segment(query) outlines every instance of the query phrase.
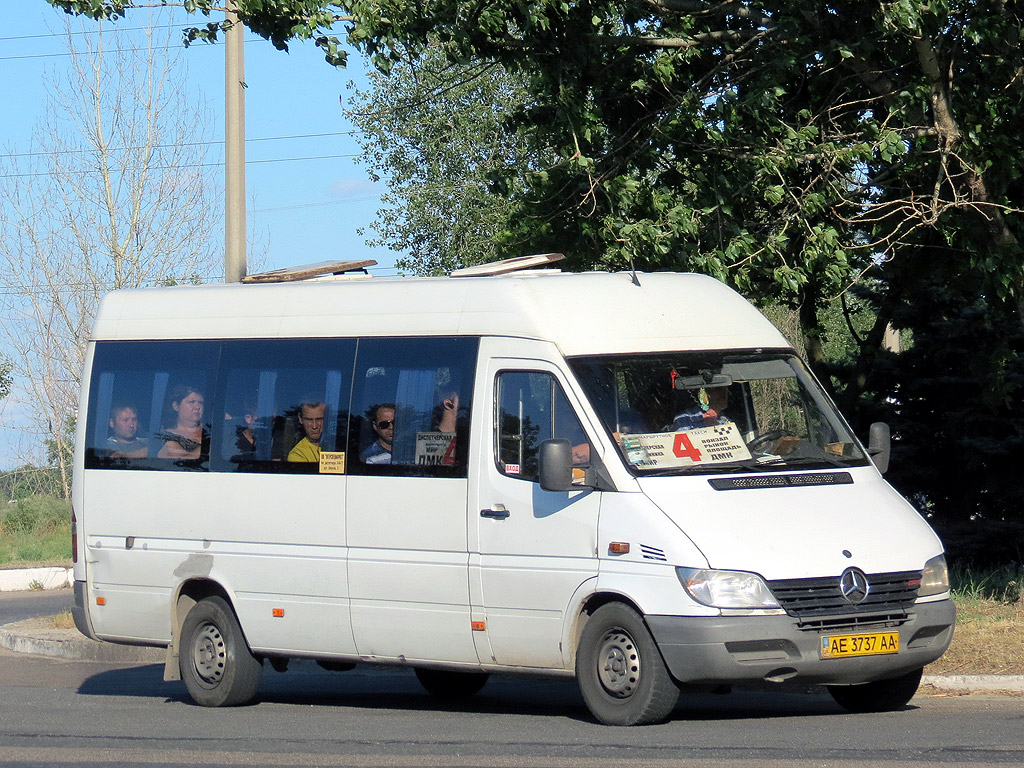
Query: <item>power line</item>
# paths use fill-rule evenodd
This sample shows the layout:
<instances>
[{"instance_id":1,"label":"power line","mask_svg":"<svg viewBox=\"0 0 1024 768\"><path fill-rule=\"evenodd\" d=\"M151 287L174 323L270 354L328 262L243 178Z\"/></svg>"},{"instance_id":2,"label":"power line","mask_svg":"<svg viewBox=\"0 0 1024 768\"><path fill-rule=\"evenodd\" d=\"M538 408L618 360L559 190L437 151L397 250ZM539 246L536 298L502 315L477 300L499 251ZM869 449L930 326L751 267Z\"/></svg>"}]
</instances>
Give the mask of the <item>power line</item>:
<instances>
[{"instance_id":1,"label":"power line","mask_svg":"<svg viewBox=\"0 0 1024 768\"><path fill-rule=\"evenodd\" d=\"M315 156L280 158L257 160L246 160L246 166L261 164L323 160L361 157L356 153L339 154ZM58 175L76 174L80 175L100 173L99 169L86 169L82 170L70 169L62 169L59 174L47 171L40 172L13 174L1 174L0 178L10 179L17 178L33 178ZM183 168L212 167L223 167L223 162L205 162L194 165L184 164L176 166L149 166L148 170L152 171L161 170L170 170Z\"/></svg>"},{"instance_id":2,"label":"power line","mask_svg":"<svg viewBox=\"0 0 1024 768\"><path fill-rule=\"evenodd\" d=\"M103 34L107 32L118 32L141 31L151 30L157 28L152 26L134 27L124 27L112 25L104 30L82 30L63 32L54 32L29 35L9 36L4 36L0 37L0 42L34 39L53 37L64 37L69 34L73 36L86 35L96 35ZM165 25L168 26L177 26L175 25Z\"/></svg>"},{"instance_id":3,"label":"power line","mask_svg":"<svg viewBox=\"0 0 1024 768\"><path fill-rule=\"evenodd\" d=\"M36 54L25 54L10 56L0 56L0 61L11 61L62 57L68 57L76 54L81 55L89 55L89 51L80 51L76 52L66 51L65 52ZM126 48L119 48L109 49L106 53L120 53L146 51L151 50L153 47L130 47ZM249 38L244 41L246 43L254 43L269 42L261 38ZM204 41L202 46L218 46L223 44L219 41L208 42ZM201 48L199 44L185 46L186 49ZM181 50L174 46L173 50Z\"/></svg>"},{"instance_id":4,"label":"power line","mask_svg":"<svg viewBox=\"0 0 1024 768\"><path fill-rule=\"evenodd\" d=\"M318 202L275 207L271 208L263 208L255 209L252 213L257 214L322 207L362 202L379 199L379 195L371 195L367 196L343 198L332 200Z\"/></svg>"},{"instance_id":5,"label":"power line","mask_svg":"<svg viewBox=\"0 0 1024 768\"><path fill-rule=\"evenodd\" d=\"M275 136L252 138L246 140L247 144L251 143L273 141L341 136L355 136L357 131L339 131L310 134L299 134L284 136ZM69 154L90 153L96 151L92 149L69 149L58 152L47 151L16 153L0 153L0 158L14 159L59 154ZM224 139L187 142L178 142L171 144L159 144L153 145L147 149L164 149L174 147L189 147L223 145ZM131 151L136 151L148 148L141 146L117 147L108 147L107 150L112 152Z\"/></svg>"}]
</instances>

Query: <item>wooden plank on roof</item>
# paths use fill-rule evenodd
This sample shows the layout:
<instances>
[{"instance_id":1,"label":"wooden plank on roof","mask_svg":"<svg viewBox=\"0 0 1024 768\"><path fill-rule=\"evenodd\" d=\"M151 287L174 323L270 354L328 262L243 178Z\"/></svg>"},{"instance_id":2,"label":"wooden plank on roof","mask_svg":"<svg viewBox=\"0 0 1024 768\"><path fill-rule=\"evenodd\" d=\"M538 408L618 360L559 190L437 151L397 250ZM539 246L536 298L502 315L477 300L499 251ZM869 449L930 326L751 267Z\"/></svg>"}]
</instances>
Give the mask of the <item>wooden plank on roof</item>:
<instances>
[{"instance_id":1,"label":"wooden plank on roof","mask_svg":"<svg viewBox=\"0 0 1024 768\"><path fill-rule=\"evenodd\" d=\"M377 260L363 260L359 261L324 261L311 264L284 268L265 272L248 275L241 280L242 283L258 283L285 282L303 280L330 274L336 275L364 269L377 264Z\"/></svg>"},{"instance_id":2,"label":"wooden plank on roof","mask_svg":"<svg viewBox=\"0 0 1024 768\"><path fill-rule=\"evenodd\" d=\"M542 267L565 258L564 254L558 253L548 253L517 257L464 268L452 271L449 277L465 277L498 275L521 270Z\"/></svg>"}]
</instances>

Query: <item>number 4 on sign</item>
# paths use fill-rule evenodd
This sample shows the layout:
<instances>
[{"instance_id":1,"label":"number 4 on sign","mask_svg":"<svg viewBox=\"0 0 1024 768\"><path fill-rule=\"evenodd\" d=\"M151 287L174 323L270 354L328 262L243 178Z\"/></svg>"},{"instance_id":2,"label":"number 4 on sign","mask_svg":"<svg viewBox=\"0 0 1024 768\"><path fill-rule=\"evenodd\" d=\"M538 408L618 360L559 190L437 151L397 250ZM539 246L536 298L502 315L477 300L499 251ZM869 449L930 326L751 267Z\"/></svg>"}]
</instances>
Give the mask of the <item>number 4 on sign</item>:
<instances>
[{"instance_id":1,"label":"number 4 on sign","mask_svg":"<svg viewBox=\"0 0 1024 768\"><path fill-rule=\"evenodd\" d=\"M698 449L694 447L688 436L684 433L680 433L675 436L673 447L673 454L679 458L689 458L692 462L697 462L701 461L701 453Z\"/></svg>"}]
</instances>

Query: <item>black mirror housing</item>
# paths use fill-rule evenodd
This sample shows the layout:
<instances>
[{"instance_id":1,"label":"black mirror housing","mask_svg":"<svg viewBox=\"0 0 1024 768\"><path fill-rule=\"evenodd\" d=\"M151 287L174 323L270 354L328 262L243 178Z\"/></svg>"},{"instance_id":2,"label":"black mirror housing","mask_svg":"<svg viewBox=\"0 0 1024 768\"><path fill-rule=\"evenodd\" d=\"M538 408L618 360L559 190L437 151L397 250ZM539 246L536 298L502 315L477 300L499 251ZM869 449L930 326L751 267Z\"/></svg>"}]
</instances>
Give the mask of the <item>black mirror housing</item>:
<instances>
[{"instance_id":1,"label":"black mirror housing","mask_svg":"<svg viewBox=\"0 0 1024 768\"><path fill-rule=\"evenodd\" d=\"M542 489L546 491L557 492L566 492L572 489L572 447L569 440L556 438L543 441L539 447L539 482Z\"/></svg>"},{"instance_id":2,"label":"black mirror housing","mask_svg":"<svg viewBox=\"0 0 1024 768\"><path fill-rule=\"evenodd\" d=\"M884 474L888 470L891 451L891 436L889 424L882 422L875 422L870 425L868 451L880 473Z\"/></svg>"}]
</instances>

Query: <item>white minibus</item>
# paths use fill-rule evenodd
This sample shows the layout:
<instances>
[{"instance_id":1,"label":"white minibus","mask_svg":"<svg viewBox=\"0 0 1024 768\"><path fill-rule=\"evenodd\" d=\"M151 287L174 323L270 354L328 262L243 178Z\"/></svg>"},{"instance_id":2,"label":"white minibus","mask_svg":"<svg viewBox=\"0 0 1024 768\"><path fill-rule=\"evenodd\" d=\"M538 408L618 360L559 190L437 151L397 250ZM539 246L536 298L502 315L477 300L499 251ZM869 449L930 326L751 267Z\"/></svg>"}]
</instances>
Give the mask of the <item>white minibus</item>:
<instances>
[{"instance_id":1,"label":"white minibus","mask_svg":"<svg viewBox=\"0 0 1024 768\"><path fill-rule=\"evenodd\" d=\"M881 477L888 459L888 429L875 424L869 446L860 443L786 340L750 303L712 277L672 273L575 273L515 267L548 261L535 258L462 270L440 278L375 278L341 264L252 277L250 284L162 287L110 293L103 301L88 345L76 440L73 490L75 621L88 638L166 648L165 680L182 680L195 703L211 707L254 701L265 665L282 671L290 659L311 659L335 671L366 662L411 666L427 691L442 696L469 696L495 672L575 676L589 711L602 723L626 725L663 721L684 692L769 683L822 684L847 711L899 710L915 695L924 666L941 656L952 638L954 615L942 545L923 518Z\"/></svg>"}]
</instances>

